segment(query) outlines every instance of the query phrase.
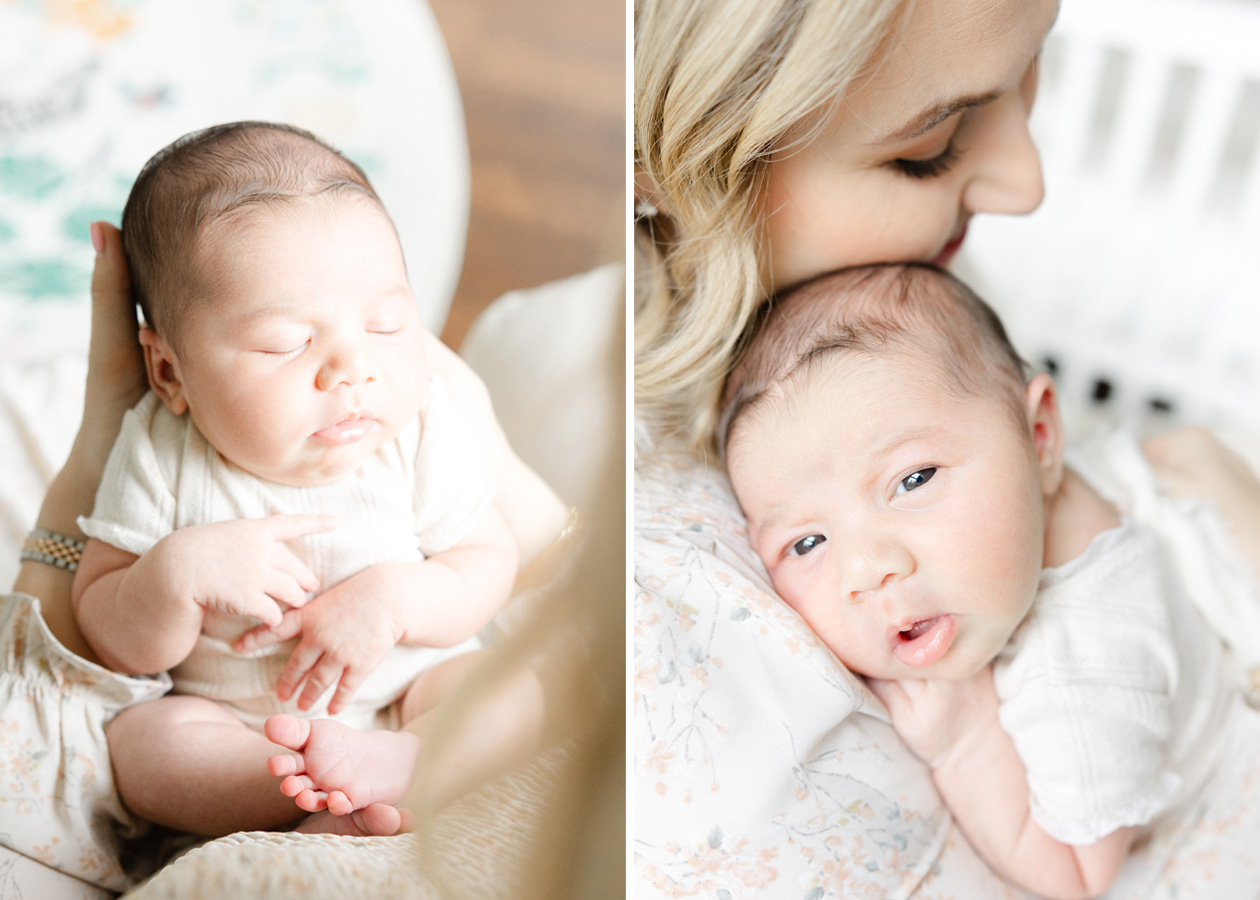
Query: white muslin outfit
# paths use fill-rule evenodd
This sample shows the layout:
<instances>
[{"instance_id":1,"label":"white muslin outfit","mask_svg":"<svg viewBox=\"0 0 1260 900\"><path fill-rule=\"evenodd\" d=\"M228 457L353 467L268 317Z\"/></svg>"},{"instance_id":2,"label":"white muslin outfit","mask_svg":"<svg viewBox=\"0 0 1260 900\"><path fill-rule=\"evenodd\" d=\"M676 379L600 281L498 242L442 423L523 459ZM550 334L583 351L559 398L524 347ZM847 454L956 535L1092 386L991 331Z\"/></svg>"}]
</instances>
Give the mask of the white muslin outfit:
<instances>
[{"instance_id":1,"label":"white muslin outfit","mask_svg":"<svg viewBox=\"0 0 1260 900\"><path fill-rule=\"evenodd\" d=\"M1062 566L1044 570L1034 607L993 665L1000 719L1026 768L1032 817L1049 835L1067 844L1090 844L1120 827L1144 825L1187 808L1203 790L1220 758L1226 737L1223 725L1240 696L1240 656L1226 645L1238 639L1213 627L1228 620L1229 610L1260 604L1256 586L1237 557L1214 510L1202 503L1174 500L1160 494L1153 474L1133 439L1114 433L1069 457L1070 465L1122 511L1122 524L1095 537L1084 554Z\"/></svg>"},{"instance_id":2,"label":"white muslin outfit","mask_svg":"<svg viewBox=\"0 0 1260 900\"><path fill-rule=\"evenodd\" d=\"M188 526L281 514L334 514L340 523L334 531L304 536L287 544L319 578L322 592L370 566L387 561L421 560L455 545L480 519L494 494L489 469L469 427L463 421L442 380L432 377L426 411L360 466L334 485L297 487L263 481L224 460L185 416L173 416L152 392L127 414L103 475L92 517L79 520L86 534L140 556L171 532ZM170 672L176 692L209 698L225 705L251 727L260 728L267 717L280 711L307 717L326 716L331 687L309 711L297 710L297 695L283 704L275 695L276 683L298 639L246 654L236 654L231 645L243 633L259 624L256 619L210 610L192 654ZM391 706L421 671L480 645L475 637L450 648L396 646L335 718L357 728L397 727Z\"/></svg>"}]
</instances>

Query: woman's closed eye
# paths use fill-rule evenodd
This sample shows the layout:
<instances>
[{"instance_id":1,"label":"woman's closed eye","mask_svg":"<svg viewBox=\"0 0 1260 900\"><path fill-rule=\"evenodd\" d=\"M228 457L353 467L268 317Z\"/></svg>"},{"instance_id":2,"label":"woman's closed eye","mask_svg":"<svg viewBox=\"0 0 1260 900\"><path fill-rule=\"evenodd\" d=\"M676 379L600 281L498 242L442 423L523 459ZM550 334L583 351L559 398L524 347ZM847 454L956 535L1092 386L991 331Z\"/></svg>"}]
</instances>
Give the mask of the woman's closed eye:
<instances>
[{"instance_id":1,"label":"woman's closed eye","mask_svg":"<svg viewBox=\"0 0 1260 900\"><path fill-rule=\"evenodd\" d=\"M899 481L894 495L898 495L918 489L930 481L937 471L937 467L925 467L906 476Z\"/></svg>"},{"instance_id":2,"label":"woman's closed eye","mask_svg":"<svg viewBox=\"0 0 1260 900\"><path fill-rule=\"evenodd\" d=\"M938 177L947 173L958 159L960 154L952 139L942 152L932 157L924 159L904 158L898 158L891 161L890 165L897 171L911 178L923 180Z\"/></svg>"},{"instance_id":3,"label":"woman's closed eye","mask_svg":"<svg viewBox=\"0 0 1260 900\"><path fill-rule=\"evenodd\" d=\"M799 540L790 545L788 549L788 555L798 557L806 555L815 549L827 540L825 536L820 534L813 534Z\"/></svg>"}]
</instances>

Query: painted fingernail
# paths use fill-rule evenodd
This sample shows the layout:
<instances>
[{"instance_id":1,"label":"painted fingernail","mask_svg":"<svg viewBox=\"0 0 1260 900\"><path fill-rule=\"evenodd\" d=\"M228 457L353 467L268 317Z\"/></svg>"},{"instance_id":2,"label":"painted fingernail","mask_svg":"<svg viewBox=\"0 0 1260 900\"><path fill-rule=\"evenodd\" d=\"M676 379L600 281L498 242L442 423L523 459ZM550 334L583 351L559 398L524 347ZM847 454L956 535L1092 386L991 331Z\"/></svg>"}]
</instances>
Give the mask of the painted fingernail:
<instances>
[{"instance_id":1,"label":"painted fingernail","mask_svg":"<svg viewBox=\"0 0 1260 900\"><path fill-rule=\"evenodd\" d=\"M104 251L105 247L105 240L103 230L99 222L92 222L89 227L90 238L97 255L101 255Z\"/></svg>"}]
</instances>

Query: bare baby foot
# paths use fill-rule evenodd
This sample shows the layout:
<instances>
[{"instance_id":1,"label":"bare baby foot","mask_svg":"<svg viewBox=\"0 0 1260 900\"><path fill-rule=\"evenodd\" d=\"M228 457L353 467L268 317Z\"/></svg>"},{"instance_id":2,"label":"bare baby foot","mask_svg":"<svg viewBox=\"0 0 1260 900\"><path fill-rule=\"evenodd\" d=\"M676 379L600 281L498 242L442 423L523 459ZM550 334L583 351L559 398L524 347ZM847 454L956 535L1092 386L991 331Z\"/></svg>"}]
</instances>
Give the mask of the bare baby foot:
<instances>
[{"instance_id":1,"label":"bare baby foot","mask_svg":"<svg viewBox=\"0 0 1260 900\"><path fill-rule=\"evenodd\" d=\"M281 784L281 792L294 799L299 808L313 813L326 809L337 817L378 804L395 805L405 796L420 748L419 738L409 733L383 730L360 732L332 719L307 719L281 714L270 717L263 728L269 741L295 752L279 753L269 758L268 769L274 776L286 776Z\"/></svg>"},{"instance_id":2,"label":"bare baby foot","mask_svg":"<svg viewBox=\"0 0 1260 900\"><path fill-rule=\"evenodd\" d=\"M346 815L335 815L327 810L311 814L293 830L303 833L325 833L354 836L387 836L410 830L412 818L408 812L383 803L375 803Z\"/></svg>"}]
</instances>

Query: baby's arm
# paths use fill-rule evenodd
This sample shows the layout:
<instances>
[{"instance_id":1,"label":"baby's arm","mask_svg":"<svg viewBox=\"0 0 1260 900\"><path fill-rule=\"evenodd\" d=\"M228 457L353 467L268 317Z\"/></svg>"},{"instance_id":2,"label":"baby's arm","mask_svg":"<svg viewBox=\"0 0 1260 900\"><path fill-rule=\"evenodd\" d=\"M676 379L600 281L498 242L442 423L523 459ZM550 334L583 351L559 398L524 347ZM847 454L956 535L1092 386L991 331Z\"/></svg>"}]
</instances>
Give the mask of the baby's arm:
<instances>
[{"instance_id":1,"label":"baby's arm","mask_svg":"<svg viewBox=\"0 0 1260 900\"><path fill-rule=\"evenodd\" d=\"M895 728L913 752L930 766L935 784L967 838L995 872L1023 888L1046 898L1087 898L1099 895L1110 885L1123 864L1136 834L1133 828L1120 828L1091 845L1070 845L1059 842L1040 828L1030 815L1026 772L1009 736L1000 726L991 670L988 666L967 682L921 681L885 682L870 680L871 687L889 708Z\"/></svg>"},{"instance_id":2,"label":"baby's arm","mask_svg":"<svg viewBox=\"0 0 1260 900\"><path fill-rule=\"evenodd\" d=\"M185 660L195 644L206 609L216 609L279 624L282 613L277 601L300 607L319 582L286 546L283 541L336 526L331 517L315 516L276 516L190 527L174 531L140 557L94 539L88 542L71 590L74 612L84 636L108 668L130 674L150 674L168 669Z\"/></svg>"},{"instance_id":3,"label":"baby's arm","mask_svg":"<svg viewBox=\"0 0 1260 900\"><path fill-rule=\"evenodd\" d=\"M517 567L517 550L511 532L496 508L490 506L473 529L452 548L419 561L383 562L368 568L328 590L302 609L287 612L280 626L255 628L236 643L237 652L247 652L301 635L301 639L277 683L277 696L286 702L304 684L298 707L307 710L332 685L339 686L327 709L337 714L396 644L439 647L453 646L475 635L501 608L509 597Z\"/></svg>"}]
</instances>

